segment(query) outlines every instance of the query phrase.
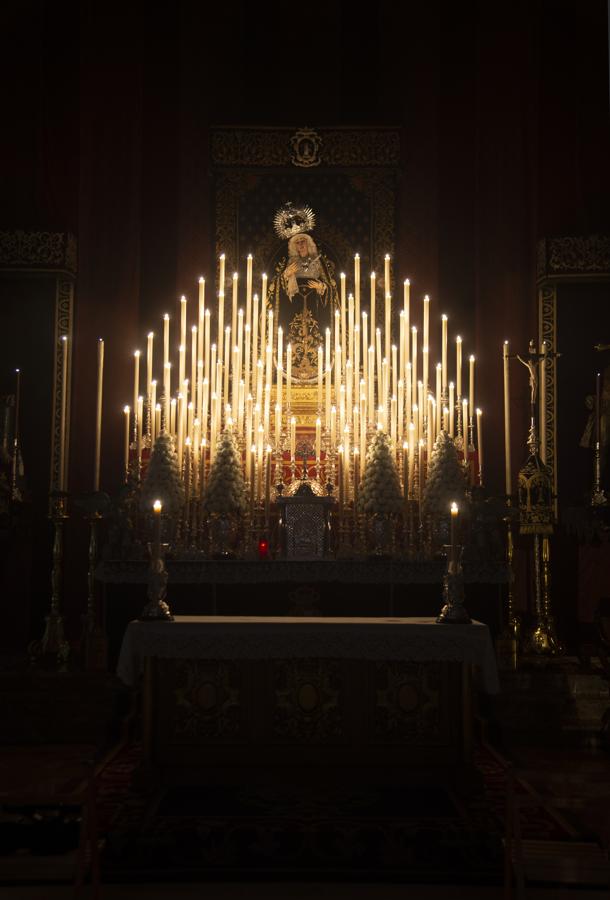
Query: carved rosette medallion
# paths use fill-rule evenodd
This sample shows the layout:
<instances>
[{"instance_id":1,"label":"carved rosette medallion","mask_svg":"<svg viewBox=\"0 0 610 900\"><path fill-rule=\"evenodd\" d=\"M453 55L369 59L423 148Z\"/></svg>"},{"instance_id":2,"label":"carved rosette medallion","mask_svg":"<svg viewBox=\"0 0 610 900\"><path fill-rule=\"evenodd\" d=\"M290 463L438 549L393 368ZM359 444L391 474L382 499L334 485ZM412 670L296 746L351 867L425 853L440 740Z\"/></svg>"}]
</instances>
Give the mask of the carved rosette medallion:
<instances>
[{"instance_id":1,"label":"carved rosette medallion","mask_svg":"<svg viewBox=\"0 0 610 900\"><path fill-rule=\"evenodd\" d=\"M440 705L441 683L440 663L408 663L396 661L387 663L383 662L373 664L373 676L375 681L373 723L374 739L385 742L396 742L407 740L413 743L429 743L441 740L441 710Z\"/></svg>"},{"instance_id":2,"label":"carved rosette medallion","mask_svg":"<svg viewBox=\"0 0 610 900\"><path fill-rule=\"evenodd\" d=\"M198 660L168 660L158 659L160 682L163 690L171 693L170 707L173 711L173 720L167 724L169 738L175 739L231 741L240 738L242 731L241 708L241 685L237 663L232 661Z\"/></svg>"},{"instance_id":3,"label":"carved rosette medallion","mask_svg":"<svg viewBox=\"0 0 610 900\"><path fill-rule=\"evenodd\" d=\"M293 152L292 159L293 165L304 168L311 168L319 165L321 161L320 154L322 140L318 134L313 129L305 128L296 132L290 140Z\"/></svg>"},{"instance_id":4,"label":"carved rosette medallion","mask_svg":"<svg viewBox=\"0 0 610 900\"><path fill-rule=\"evenodd\" d=\"M324 659L289 659L273 661L273 685L274 695L273 732L276 737L292 741L305 740L318 743L333 742L344 736L344 726L341 705L341 666L339 661Z\"/></svg>"}]
</instances>

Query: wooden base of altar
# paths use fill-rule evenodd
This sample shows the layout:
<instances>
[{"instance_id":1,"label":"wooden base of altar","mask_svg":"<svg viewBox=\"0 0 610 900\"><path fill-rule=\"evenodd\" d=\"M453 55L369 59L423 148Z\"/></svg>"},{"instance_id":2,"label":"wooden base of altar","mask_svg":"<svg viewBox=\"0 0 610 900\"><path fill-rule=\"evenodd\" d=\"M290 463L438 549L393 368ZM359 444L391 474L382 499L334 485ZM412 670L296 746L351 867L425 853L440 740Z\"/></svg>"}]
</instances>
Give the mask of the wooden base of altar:
<instances>
[{"instance_id":1,"label":"wooden base of altar","mask_svg":"<svg viewBox=\"0 0 610 900\"><path fill-rule=\"evenodd\" d=\"M205 631L205 618L191 619L194 627L204 629L205 650L195 655L184 645L191 639L185 627L173 632L173 624L131 623L126 637L118 672L129 682L137 666L144 664L143 693L144 748L148 769L164 783L244 783L276 781L343 782L356 784L424 782L466 787L472 783L473 660L478 656L493 683L495 672L488 629L476 622L471 626L436 626L432 620L297 620L210 619L212 632ZM150 636L149 627L170 642L176 636L176 657L167 646L161 656L148 654L144 648ZM153 654L161 652L156 635L150 648ZM246 626L245 643L239 626ZM177 624L184 626L190 621L186 617Z\"/></svg>"}]
</instances>

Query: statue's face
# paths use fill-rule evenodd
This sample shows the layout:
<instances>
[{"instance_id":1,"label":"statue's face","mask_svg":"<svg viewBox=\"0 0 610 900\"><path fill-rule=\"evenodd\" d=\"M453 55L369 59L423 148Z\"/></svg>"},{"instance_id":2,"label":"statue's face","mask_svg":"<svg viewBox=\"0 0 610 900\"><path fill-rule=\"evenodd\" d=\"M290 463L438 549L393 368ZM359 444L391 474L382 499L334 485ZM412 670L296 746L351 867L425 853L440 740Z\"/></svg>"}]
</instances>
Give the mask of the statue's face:
<instances>
[{"instance_id":1,"label":"statue's face","mask_svg":"<svg viewBox=\"0 0 610 900\"><path fill-rule=\"evenodd\" d=\"M308 254L308 241L306 235L298 236L294 242L298 255L304 259Z\"/></svg>"}]
</instances>

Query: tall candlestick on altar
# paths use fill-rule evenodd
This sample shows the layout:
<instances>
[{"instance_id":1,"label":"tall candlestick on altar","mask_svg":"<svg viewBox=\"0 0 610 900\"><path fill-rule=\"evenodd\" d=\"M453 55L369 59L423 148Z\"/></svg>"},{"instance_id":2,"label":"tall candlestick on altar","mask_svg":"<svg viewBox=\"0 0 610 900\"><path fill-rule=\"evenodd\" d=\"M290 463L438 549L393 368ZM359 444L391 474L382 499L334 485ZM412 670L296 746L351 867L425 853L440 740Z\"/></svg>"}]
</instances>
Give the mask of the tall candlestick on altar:
<instances>
[{"instance_id":1,"label":"tall candlestick on altar","mask_svg":"<svg viewBox=\"0 0 610 900\"><path fill-rule=\"evenodd\" d=\"M163 368L165 368L169 362L169 316L166 312L163 317L164 326L163 329Z\"/></svg>"},{"instance_id":2,"label":"tall candlestick on altar","mask_svg":"<svg viewBox=\"0 0 610 900\"><path fill-rule=\"evenodd\" d=\"M205 315L205 279L201 276L198 281L198 285L199 289L198 294L198 338L197 357L198 361L204 359L204 337Z\"/></svg>"},{"instance_id":3,"label":"tall candlestick on altar","mask_svg":"<svg viewBox=\"0 0 610 900\"><path fill-rule=\"evenodd\" d=\"M181 343L179 347L179 385L181 385L185 379L186 375L186 356L185 358L186 349L185 344Z\"/></svg>"},{"instance_id":4,"label":"tall candlestick on altar","mask_svg":"<svg viewBox=\"0 0 610 900\"><path fill-rule=\"evenodd\" d=\"M428 295L425 295L423 299L423 333L422 352L427 354L429 351L429 327L430 305L430 299ZM424 391L427 392L428 388L428 359L427 356L423 358L423 375Z\"/></svg>"},{"instance_id":5,"label":"tall candlestick on altar","mask_svg":"<svg viewBox=\"0 0 610 900\"><path fill-rule=\"evenodd\" d=\"M97 381L96 404L96 419L95 442L94 465L94 484L93 488L94 492L99 492L100 476L101 440L102 416L103 384L104 356L104 341L100 337L98 340L97 365ZM15 439L18 438L17 430L15 430Z\"/></svg>"},{"instance_id":6,"label":"tall candlestick on altar","mask_svg":"<svg viewBox=\"0 0 610 900\"><path fill-rule=\"evenodd\" d=\"M418 379L417 349L418 345L417 336L418 334L416 326L412 326L411 330L412 338L412 357L411 361L412 367L412 406L418 403L417 387Z\"/></svg>"},{"instance_id":7,"label":"tall candlestick on altar","mask_svg":"<svg viewBox=\"0 0 610 900\"><path fill-rule=\"evenodd\" d=\"M358 253L356 253L354 259L354 286L355 308L355 317L356 323L360 321L361 288L360 279L360 257Z\"/></svg>"},{"instance_id":8,"label":"tall candlestick on altar","mask_svg":"<svg viewBox=\"0 0 610 900\"><path fill-rule=\"evenodd\" d=\"M224 317L224 253L221 257L222 286L218 296L218 328L217 347L218 361L222 362L223 358ZM213 453L215 448L210 448Z\"/></svg>"},{"instance_id":9,"label":"tall candlestick on altar","mask_svg":"<svg viewBox=\"0 0 610 900\"><path fill-rule=\"evenodd\" d=\"M154 378L151 383L150 415L151 443L151 452L157 436L159 432L157 428L156 417L156 410L157 404L156 400L157 382Z\"/></svg>"},{"instance_id":10,"label":"tall candlestick on altar","mask_svg":"<svg viewBox=\"0 0 610 900\"><path fill-rule=\"evenodd\" d=\"M210 382L210 332L211 314L209 309L205 309L205 327L204 350L204 379L207 379L208 383Z\"/></svg>"},{"instance_id":11,"label":"tall candlestick on altar","mask_svg":"<svg viewBox=\"0 0 610 900\"><path fill-rule=\"evenodd\" d=\"M452 438L454 437L454 426L455 404L455 389L454 382L450 381L449 384L449 433Z\"/></svg>"},{"instance_id":12,"label":"tall candlestick on altar","mask_svg":"<svg viewBox=\"0 0 610 900\"><path fill-rule=\"evenodd\" d=\"M451 545L451 566L452 574L456 574L457 558L457 552L458 538L457 534L458 516L458 507L456 503L452 501L451 508L451 529L450 533Z\"/></svg>"},{"instance_id":13,"label":"tall candlestick on altar","mask_svg":"<svg viewBox=\"0 0 610 900\"><path fill-rule=\"evenodd\" d=\"M503 372L504 394L504 423L505 463L505 490L507 498L511 497L512 491L511 441L510 400L509 359L509 342L504 340L503 349Z\"/></svg>"},{"instance_id":14,"label":"tall candlestick on altar","mask_svg":"<svg viewBox=\"0 0 610 900\"><path fill-rule=\"evenodd\" d=\"M477 446L478 452L479 474L479 483L482 487L484 482L483 476L484 470L483 459L483 443L482 420L482 410L478 407L476 410L477 434Z\"/></svg>"},{"instance_id":15,"label":"tall candlestick on altar","mask_svg":"<svg viewBox=\"0 0 610 900\"><path fill-rule=\"evenodd\" d=\"M134 371L133 394L133 406L134 414L137 419L137 408L139 392L139 373L140 351L136 350L134 353Z\"/></svg>"},{"instance_id":16,"label":"tall candlestick on altar","mask_svg":"<svg viewBox=\"0 0 610 900\"><path fill-rule=\"evenodd\" d=\"M354 298L352 293L348 293L348 328L347 351L350 360L354 363L355 346L354 341L355 337L354 332L356 322L355 317Z\"/></svg>"},{"instance_id":17,"label":"tall candlestick on altar","mask_svg":"<svg viewBox=\"0 0 610 900\"><path fill-rule=\"evenodd\" d=\"M442 391L443 397L446 397L448 377L447 362L447 342L448 338L447 333L447 328L448 318L444 313L441 318L442 324L441 360L442 384Z\"/></svg>"},{"instance_id":18,"label":"tall candlestick on altar","mask_svg":"<svg viewBox=\"0 0 610 900\"><path fill-rule=\"evenodd\" d=\"M277 364L280 365L283 360L283 329L281 325L278 328L277 353Z\"/></svg>"},{"instance_id":19,"label":"tall candlestick on altar","mask_svg":"<svg viewBox=\"0 0 610 900\"><path fill-rule=\"evenodd\" d=\"M458 335L456 338L456 392L458 401L460 401L462 396L462 338Z\"/></svg>"},{"instance_id":20,"label":"tall candlestick on altar","mask_svg":"<svg viewBox=\"0 0 610 900\"><path fill-rule=\"evenodd\" d=\"M403 289L403 306L404 318L405 340L405 358L404 363L405 369L410 360L409 350L410 350L409 342L410 332L410 281L407 277L404 282Z\"/></svg>"},{"instance_id":21,"label":"tall candlestick on altar","mask_svg":"<svg viewBox=\"0 0 610 900\"><path fill-rule=\"evenodd\" d=\"M151 388L153 365L153 349L154 333L150 331L147 336L147 370L146 391L146 395L150 403Z\"/></svg>"},{"instance_id":22,"label":"tall candlestick on altar","mask_svg":"<svg viewBox=\"0 0 610 900\"><path fill-rule=\"evenodd\" d=\"M385 295L391 294L390 273L390 255L385 253L384 262L384 291Z\"/></svg>"},{"instance_id":23,"label":"tall candlestick on altar","mask_svg":"<svg viewBox=\"0 0 610 900\"><path fill-rule=\"evenodd\" d=\"M143 418L143 409L144 401L143 396L138 396L137 417L137 448L138 466L141 462L142 450L142 442L143 430L142 426Z\"/></svg>"},{"instance_id":24,"label":"tall candlestick on altar","mask_svg":"<svg viewBox=\"0 0 610 900\"><path fill-rule=\"evenodd\" d=\"M286 358L287 356L286 377L286 397L287 409L291 410L292 390L292 346L290 342L287 346L287 351Z\"/></svg>"},{"instance_id":25,"label":"tall candlestick on altar","mask_svg":"<svg viewBox=\"0 0 610 900\"><path fill-rule=\"evenodd\" d=\"M376 296L376 275L374 271L370 274L370 322L371 336L375 335L376 323L376 312L375 308Z\"/></svg>"},{"instance_id":26,"label":"tall candlestick on altar","mask_svg":"<svg viewBox=\"0 0 610 900\"><path fill-rule=\"evenodd\" d=\"M369 377L368 366L368 351L369 347L368 332L368 317L366 312L362 312L362 353L363 375L366 381Z\"/></svg>"},{"instance_id":27,"label":"tall candlestick on altar","mask_svg":"<svg viewBox=\"0 0 610 900\"><path fill-rule=\"evenodd\" d=\"M470 355L469 360L469 406L471 419L473 417L475 409L474 401L475 395L475 359L474 355Z\"/></svg>"},{"instance_id":28,"label":"tall candlestick on altar","mask_svg":"<svg viewBox=\"0 0 610 900\"><path fill-rule=\"evenodd\" d=\"M267 343L266 332L267 318L268 314L267 307L267 275L263 273L262 280L261 307L261 319L260 342L260 357L262 358Z\"/></svg>"},{"instance_id":29,"label":"tall candlestick on altar","mask_svg":"<svg viewBox=\"0 0 610 900\"><path fill-rule=\"evenodd\" d=\"M252 323L251 326L251 345L252 343L251 354L252 364L254 364L258 357L258 345L259 323L259 298L256 292L253 297Z\"/></svg>"},{"instance_id":30,"label":"tall candlestick on altar","mask_svg":"<svg viewBox=\"0 0 610 900\"><path fill-rule=\"evenodd\" d=\"M248 254L247 259L246 290L246 316L245 323L251 325L252 305L252 271L253 259L252 254Z\"/></svg>"},{"instance_id":31,"label":"tall candlestick on altar","mask_svg":"<svg viewBox=\"0 0 610 900\"><path fill-rule=\"evenodd\" d=\"M317 399L317 410L319 416L322 411L323 381L323 350L321 345L320 345L317 352L318 370Z\"/></svg>"},{"instance_id":32,"label":"tall candlestick on altar","mask_svg":"<svg viewBox=\"0 0 610 900\"><path fill-rule=\"evenodd\" d=\"M291 462L295 462L296 444L296 419L293 415L290 420L290 456Z\"/></svg>"},{"instance_id":33,"label":"tall candlestick on altar","mask_svg":"<svg viewBox=\"0 0 610 900\"><path fill-rule=\"evenodd\" d=\"M251 347L252 345L250 333L250 325L248 322L245 327L245 331L244 342L245 346L244 361L244 375L245 395L249 392L250 388L251 368Z\"/></svg>"},{"instance_id":34,"label":"tall candlestick on altar","mask_svg":"<svg viewBox=\"0 0 610 900\"><path fill-rule=\"evenodd\" d=\"M341 341L342 359L346 361L347 345L347 311L346 288L346 275L342 272L340 275L340 299L341 307L340 314L341 336Z\"/></svg>"},{"instance_id":35,"label":"tall candlestick on altar","mask_svg":"<svg viewBox=\"0 0 610 900\"><path fill-rule=\"evenodd\" d=\"M316 462L319 464L321 457L321 419L317 417L316 421L315 442L315 450Z\"/></svg>"},{"instance_id":36,"label":"tall candlestick on altar","mask_svg":"<svg viewBox=\"0 0 610 900\"><path fill-rule=\"evenodd\" d=\"M232 278L232 302L231 311L232 309L231 318L231 333L234 337L237 332L237 322L238 300L238 273L234 271Z\"/></svg>"},{"instance_id":37,"label":"tall candlestick on altar","mask_svg":"<svg viewBox=\"0 0 610 900\"><path fill-rule=\"evenodd\" d=\"M385 299L385 345L384 350L385 356L389 361L390 357L391 337L391 295L386 292Z\"/></svg>"},{"instance_id":38,"label":"tall candlestick on altar","mask_svg":"<svg viewBox=\"0 0 610 900\"><path fill-rule=\"evenodd\" d=\"M197 374L197 339L198 335L197 330L197 326L193 325L191 329L191 378L190 382L191 396L192 401L196 402Z\"/></svg>"},{"instance_id":39,"label":"tall candlestick on altar","mask_svg":"<svg viewBox=\"0 0 610 900\"><path fill-rule=\"evenodd\" d=\"M181 314L180 321L180 345L186 346L187 315L187 298L183 294L180 299ZM181 384L184 377L184 373L182 373Z\"/></svg>"},{"instance_id":40,"label":"tall candlestick on altar","mask_svg":"<svg viewBox=\"0 0 610 900\"><path fill-rule=\"evenodd\" d=\"M436 369L436 396L435 400L436 404L436 412L435 437L441 429L442 421L442 364L438 362Z\"/></svg>"},{"instance_id":41,"label":"tall candlestick on altar","mask_svg":"<svg viewBox=\"0 0 610 900\"><path fill-rule=\"evenodd\" d=\"M124 467L125 481L128 477L129 467L130 428L130 408L127 404L123 409L124 415Z\"/></svg>"}]
</instances>

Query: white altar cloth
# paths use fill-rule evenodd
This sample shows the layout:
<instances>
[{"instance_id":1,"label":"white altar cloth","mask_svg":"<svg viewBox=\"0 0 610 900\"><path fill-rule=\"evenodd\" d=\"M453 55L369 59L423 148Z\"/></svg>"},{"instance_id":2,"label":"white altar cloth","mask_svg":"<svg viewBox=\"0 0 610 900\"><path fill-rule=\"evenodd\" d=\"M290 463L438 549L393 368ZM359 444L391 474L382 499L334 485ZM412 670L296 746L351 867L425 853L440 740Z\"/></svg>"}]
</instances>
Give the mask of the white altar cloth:
<instances>
[{"instance_id":1,"label":"white altar cloth","mask_svg":"<svg viewBox=\"0 0 610 900\"><path fill-rule=\"evenodd\" d=\"M236 659L331 658L418 661L457 661L478 666L481 688L492 695L500 690L494 650L487 625L476 621L469 625L438 625L433 618L381 618L177 616L173 622L131 622L125 631L117 668L118 677L130 687L136 683L146 656L176 659Z\"/></svg>"}]
</instances>

